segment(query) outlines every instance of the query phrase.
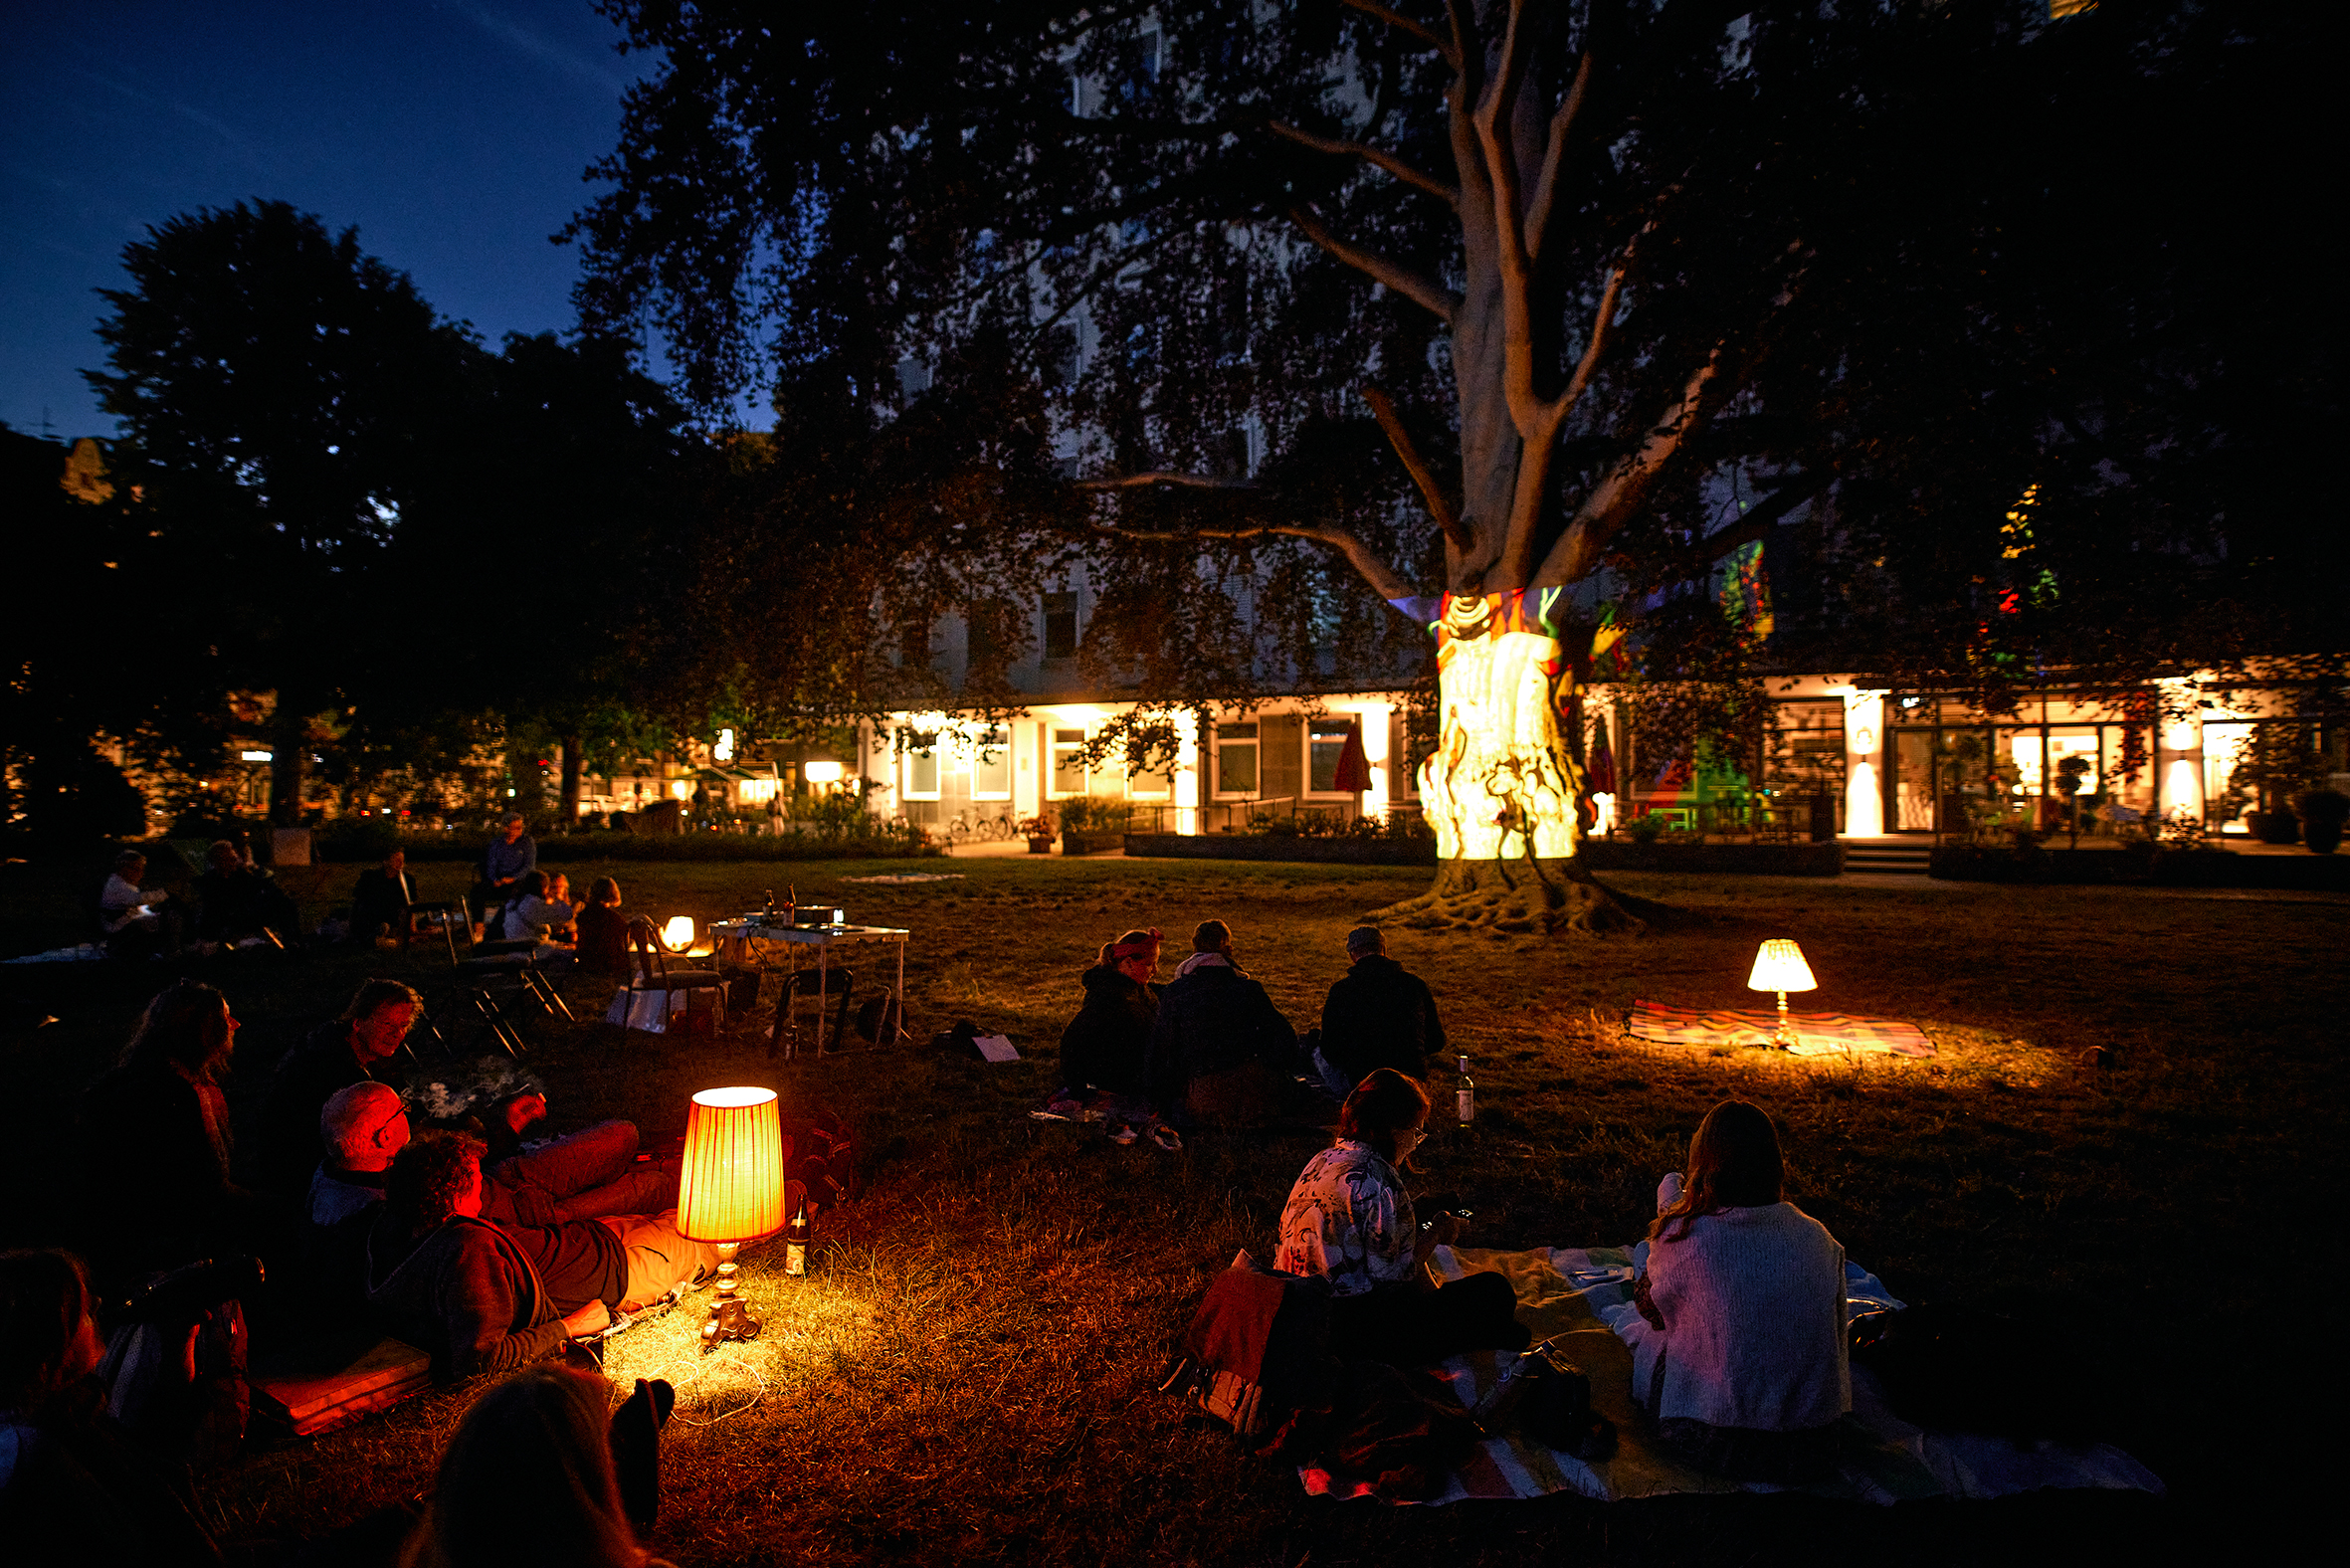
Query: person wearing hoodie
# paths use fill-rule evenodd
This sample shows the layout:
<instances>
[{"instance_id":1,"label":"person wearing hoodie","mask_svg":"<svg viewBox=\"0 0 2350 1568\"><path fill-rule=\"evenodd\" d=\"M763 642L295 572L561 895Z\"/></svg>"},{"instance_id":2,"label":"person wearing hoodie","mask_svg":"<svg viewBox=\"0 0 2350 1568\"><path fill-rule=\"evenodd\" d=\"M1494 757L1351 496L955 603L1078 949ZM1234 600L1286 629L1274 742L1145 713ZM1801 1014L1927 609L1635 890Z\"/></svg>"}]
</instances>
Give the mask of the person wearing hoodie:
<instances>
[{"instance_id":1,"label":"person wearing hoodie","mask_svg":"<svg viewBox=\"0 0 2350 1568\"><path fill-rule=\"evenodd\" d=\"M1345 940L1352 968L1329 989L1313 1054L1315 1068L1334 1096L1343 1101L1366 1077L1382 1068L1416 1079L1424 1078L1431 1062L1444 1056L1448 1041L1429 985L1386 954L1384 933L1376 926L1354 927Z\"/></svg>"},{"instance_id":2,"label":"person wearing hoodie","mask_svg":"<svg viewBox=\"0 0 2350 1568\"><path fill-rule=\"evenodd\" d=\"M1062 1036L1060 1052L1066 1094L1081 1101L1095 1089L1137 1099L1144 1094L1144 1074L1152 1028L1158 1012L1160 988L1154 983L1162 944L1158 929L1129 930L1101 948L1098 963L1080 976L1086 999Z\"/></svg>"},{"instance_id":3,"label":"person wearing hoodie","mask_svg":"<svg viewBox=\"0 0 2350 1568\"><path fill-rule=\"evenodd\" d=\"M1146 1087L1158 1114L1171 1121L1258 1124L1285 1115L1295 1101L1296 1034L1261 985L1236 964L1229 926L1212 919L1195 928L1195 952L1181 964L1175 979L1161 991L1147 1059Z\"/></svg>"}]
</instances>

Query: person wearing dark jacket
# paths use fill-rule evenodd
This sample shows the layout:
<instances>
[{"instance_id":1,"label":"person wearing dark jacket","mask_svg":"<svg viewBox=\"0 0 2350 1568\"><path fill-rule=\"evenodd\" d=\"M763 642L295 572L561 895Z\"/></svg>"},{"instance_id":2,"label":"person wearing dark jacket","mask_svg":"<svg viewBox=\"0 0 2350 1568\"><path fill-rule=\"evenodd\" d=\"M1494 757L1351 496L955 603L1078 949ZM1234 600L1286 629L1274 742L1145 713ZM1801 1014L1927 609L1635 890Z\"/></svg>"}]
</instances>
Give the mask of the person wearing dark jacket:
<instances>
[{"instance_id":1,"label":"person wearing dark jacket","mask_svg":"<svg viewBox=\"0 0 2350 1568\"><path fill-rule=\"evenodd\" d=\"M230 1175L232 1136L223 1086L239 1026L220 991L201 982L182 979L150 1002L119 1066L96 1081L85 1099L86 1143L93 1157L83 1191L90 1204L95 1258L108 1290L152 1270L171 1268L214 1253L250 1245L255 1219L253 1198Z\"/></svg>"},{"instance_id":2,"label":"person wearing dark jacket","mask_svg":"<svg viewBox=\"0 0 2350 1568\"><path fill-rule=\"evenodd\" d=\"M313 1032L283 1057L265 1099L259 1130L258 1184L266 1190L297 1198L305 1194L311 1177L326 1152L319 1119L325 1103L338 1089L367 1079L386 1083L397 1078L387 1067L421 1011L421 997L401 981L374 979L363 982L342 1014Z\"/></svg>"},{"instance_id":3,"label":"person wearing dark jacket","mask_svg":"<svg viewBox=\"0 0 2350 1568\"><path fill-rule=\"evenodd\" d=\"M200 940L231 941L270 930L283 937L296 934L299 919L293 899L266 872L250 864L235 844L225 840L212 843L208 852L209 869L195 880L193 888L200 910L195 932Z\"/></svg>"},{"instance_id":4,"label":"person wearing dark jacket","mask_svg":"<svg viewBox=\"0 0 2350 1568\"><path fill-rule=\"evenodd\" d=\"M1285 1114L1294 1102L1295 1033L1260 984L1236 965L1229 928L1222 921L1209 920L1195 929L1195 952L1181 964L1175 979L1162 989L1150 1039L1145 1084L1160 1116L1179 1122L1259 1123Z\"/></svg>"},{"instance_id":5,"label":"person wearing dark jacket","mask_svg":"<svg viewBox=\"0 0 2350 1568\"><path fill-rule=\"evenodd\" d=\"M1144 1092L1144 1072L1161 989L1154 984L1161 944L1160 932L1155 929L1127 931L1100 950L1099 962L1080 976L1086 999L1060 1039L1062 1071L1067 1091L1078 1099L1097 1088L1123 1096L1140 1097Z\"/></svg>"},{"instance_id":6,"label":"person wearing dark jacket","mask_svg":"<svg viewBox=\"0 0 2350 1568\"><path fill-rule=\"evenodd\" d=\"M621 911L623 897L615 880L607 876L592 882L585 902L576 913L576 951L580 969L587 974L621 976L629 971L629 957L626 945L627 918Z\"/></svg>"},{"instance_id":7,"label":"person wearing dark jacket","mask_svg":"<svg viewBox=\"0 0 2350 1568\"><path fill-rule=\"evenodd\" d=\"M405 942L412 932L411 905L415 902L413 882L406 877L404 852L396 849L385 858L380 868L362 871L353 888L349 940L358 945L369 945L387 936Z\"/></svg>"},{"instance_id":8,"label":"person wearing dark jacket","mask_svg":"<svg viewBox=\"0 0 2350 1568\"><path fill-rule=\"evenodd\" d=\"M1342 1102L1367 1076L1383 1067L1415 1079L1424 1078L1429 1063L1445 1054L1447 1039L1429 986L1386 954L1384 935L1377 926L1357 926L1345 939L1352 967L1329 990L1312 1059L1326 1086Z\"/></svg>"}]
</instances>

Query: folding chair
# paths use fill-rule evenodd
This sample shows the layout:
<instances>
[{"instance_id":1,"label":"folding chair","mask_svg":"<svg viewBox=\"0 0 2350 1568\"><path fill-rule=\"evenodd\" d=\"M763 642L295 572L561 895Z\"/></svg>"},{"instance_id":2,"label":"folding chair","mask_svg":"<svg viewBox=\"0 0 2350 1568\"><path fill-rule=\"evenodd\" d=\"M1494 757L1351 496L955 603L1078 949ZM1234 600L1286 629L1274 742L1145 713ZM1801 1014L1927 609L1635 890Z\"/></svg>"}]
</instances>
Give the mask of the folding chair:
<instances>
[{"instance_id":1,"label":"folding chair","mask_svg":"<svg viewBox=\"0 0 2350 1568\"><path fill-rule=\"evenodd\" d=\"M851 1005L855 980L854 971L847 967L830 967L818 970L798 970L787 976L778 1001L767 1054L771 1060L780 1052L788 1059L797 1055L796 998L810 993L817 996L815 1037L818 1056L825 1053L824 999L837 992L841 998L831 1027L830 1051L839 1052Z\"/></svg>"},{"instance_id":2,"label":"folding chair","mask_svg":"<svg viewBox=\"0 0 2350 1568\"><path fill-rule=\"evenodd\" d=\"M726 980L714 969L673 968L651 920L641 915L628 920L625 934L630 960L629 993L661 993L664 1032L670 1031L668 1021L674 1011L674 993L685 992L686 1033L696 1032L695 1015L711 1010L697 1004L696 998L714 992L722 1001ZM632 1026L624 1023L624 1033Z\"/></svg>"}]
</instances>

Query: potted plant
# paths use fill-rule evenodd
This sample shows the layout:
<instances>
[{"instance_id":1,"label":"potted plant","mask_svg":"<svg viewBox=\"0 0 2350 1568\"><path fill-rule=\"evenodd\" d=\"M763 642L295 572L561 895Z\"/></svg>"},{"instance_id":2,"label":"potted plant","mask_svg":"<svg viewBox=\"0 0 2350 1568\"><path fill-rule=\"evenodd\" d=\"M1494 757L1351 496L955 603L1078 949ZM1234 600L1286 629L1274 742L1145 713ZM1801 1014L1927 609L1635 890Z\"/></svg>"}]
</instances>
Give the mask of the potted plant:
<instances>
[{"instance_id":1,"label":"potted plant","mask_svg":"<svg viewBox=\"0 0 2350 1568\"><path fill-rule=\"evenodd\" d=\"M2321 788L2311 726L2297 722L2273 721L2256 725L2230 778L2230 792L2252 801L2255 808L2243 814L2247 827L2261 843L2289 846L2300 839L2300 823L2290 806L2296 795Z\"/></svg>"},{"instance_id":2,"label":"potted plant","mask_svg":"<svg viewBox=\"0 0 2350 1568\"><path fill-rule=\"evenodd\" d=\"M2298 796L2293 804L2300 821L2302 841L2311 853L2332 854L2342 839L2346 819L2350 819L2350 796L2331 788L2308 791Z\"/></svg>"},{"instance_id":3,"label":"potted plant","mask_svg":"<svg viewBox=\"0 0 2350 1568\"><path fill-rule=\"evenodd\" d=\"M1015 829L1026 840L1031 854L1043 855L1051 853L1055 832L1054 825L1050 818L1042 815L1036 815L1020 820Z\"/></svg>"},{"instance_id":4,"label":"potted plant","mask_svg":"<svg viewBox=\"0 0 2350 1568\"><path fill-rule=\"evenodd\" d=\"M2079 799L2092 764L2087 757L2075 754L2061 757L2056 766L2054 784L2056 792L2065 801L2069 827L2070 848L2078 849L2080 803Z\"/></svg>"}]
</instances>

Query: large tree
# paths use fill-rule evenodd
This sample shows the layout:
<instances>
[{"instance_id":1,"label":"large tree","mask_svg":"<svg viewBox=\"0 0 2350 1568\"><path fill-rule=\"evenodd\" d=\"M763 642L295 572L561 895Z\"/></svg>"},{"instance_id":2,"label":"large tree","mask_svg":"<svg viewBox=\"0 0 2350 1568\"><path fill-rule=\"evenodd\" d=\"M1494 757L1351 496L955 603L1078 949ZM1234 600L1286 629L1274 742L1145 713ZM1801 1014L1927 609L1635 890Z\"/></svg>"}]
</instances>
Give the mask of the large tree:
<instances>
[{"instance_id":1,"label":"large tree","mask_svg":"<svg viewBox=\"0 0 2350 1568\"><path fill-rule=\"evenodd\" d=\"M2261 437L2237 401L2194 409L2180 386L2245 388L2262 355L2213 356L2211 290L2175 286L2204 254L2222 160L2202 159L2177 214L2112 244L2070 218L2137 138L2180 123L2237 150L2260 139L2199 109L2196 95L2271 79L2288 55L2196 4L2107 5L2053 26L2025 5L1481 0L1103 7L1036 0L803 11L786 26L755 4L610 0L633 46L664 51L663 71L632 93L608 193L584 215L590 319L659 325L693 397L713 405L771 369L786 390L828 377L868 410L900 400L900 363L971 364L967 343L1012 340L1084 456L1085 525L1117 555L1103 575L1146 605L1217 593L1201 551L1216 540L1243 551L1246 613L1185 617L1141 695L1201 697L1203 671L1262 679L1263 662L1197 635L1271 617L1345 627L1347 589L1289 566L1310 548L1435 637L1442 734L1420 777L1444 866L1434 897L1578 926L1608 906L1579 871L1577 688L1596 658L1636 646L1661 671L1752 661L1751 640L1725 635L1702 590L1720 560L1806 520L1811 652L1854 651L1834 634L1902 614L1910 643L1873 641L1871 668L1966 674L1984 663L1987 620L2026 590L2007 516L2034 493L2037 547L2078 568L2069 603L2114 605L2142 586L2226 575L2249 497L2203 490L2176 506L2150 479L2186 444L2244 480ZM998 491L998 548L1028 555L1073 513ZM1404 516L1360 473L1366 407L1421 498ZM1257 431L1271 459L1253 478L1233 450L1236 432ZM2038 658L2067 630L2044 614Z\"/></svg>"},{"instance_id":2,"label":"large tree","mask_svg":"<svg viewBox=\"0 0 2350 1568\"><path fill-rule=\"evenodd\" d=\"M277 694L272 730L274 820L298 821L316 719L337 701L354 663L368 646L402 639L402 607L384 601L371 572L434 465L454 447L468 366L481 352L466 328L439 319L407 277L360 250L355 229L331 234L320 220L280 201L175 216L123 250L129 287L99 292L113 311L98 327L110 368L86 374L124 432L110 459L115 485L138 490L153 542L143 548L174 593L167 634L182 644L152 649L155 660L218 659L233 683Z\"/></svg>"}]
</instances>

